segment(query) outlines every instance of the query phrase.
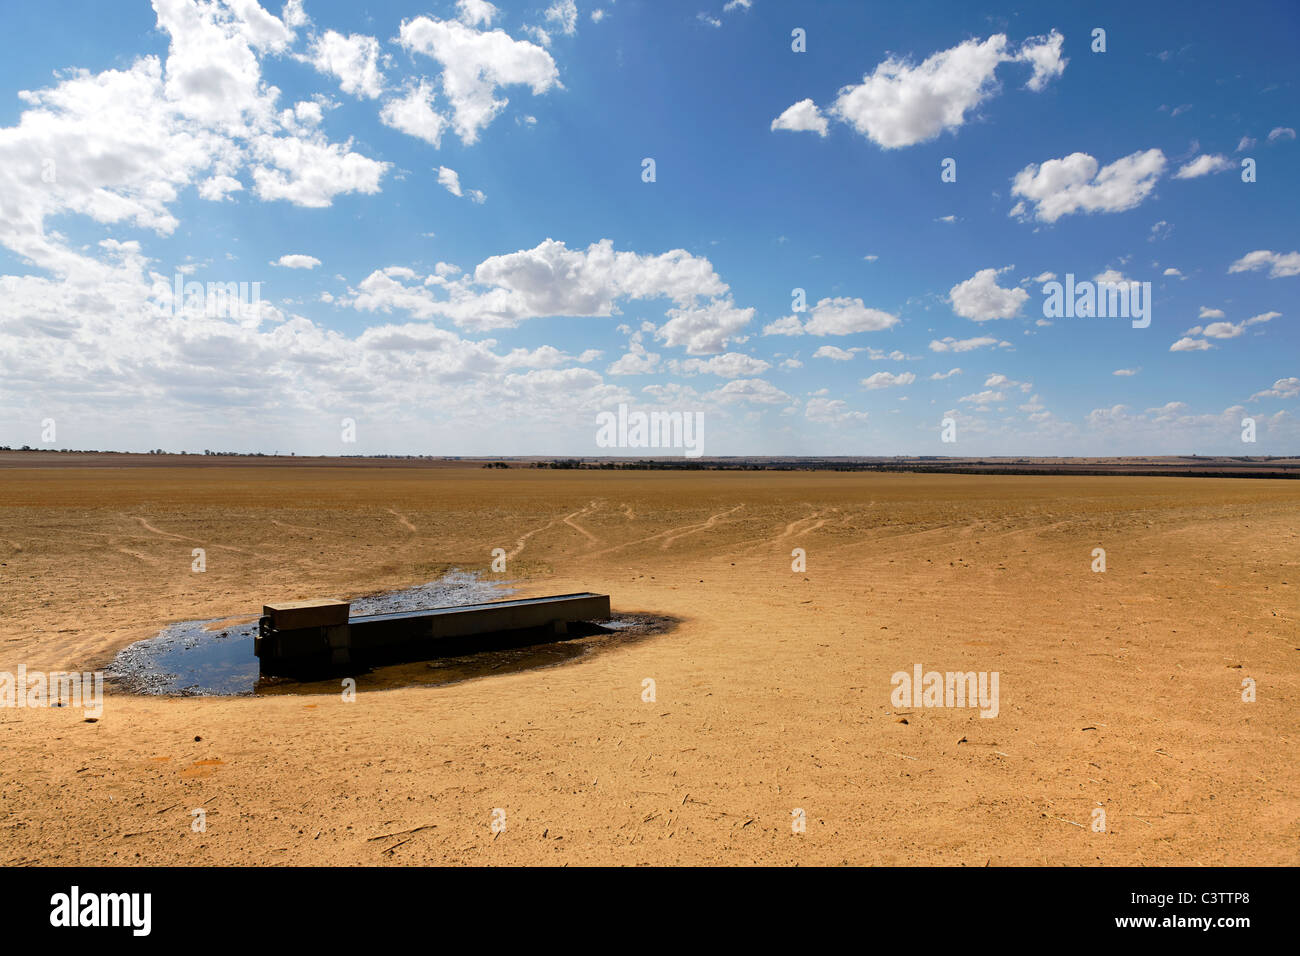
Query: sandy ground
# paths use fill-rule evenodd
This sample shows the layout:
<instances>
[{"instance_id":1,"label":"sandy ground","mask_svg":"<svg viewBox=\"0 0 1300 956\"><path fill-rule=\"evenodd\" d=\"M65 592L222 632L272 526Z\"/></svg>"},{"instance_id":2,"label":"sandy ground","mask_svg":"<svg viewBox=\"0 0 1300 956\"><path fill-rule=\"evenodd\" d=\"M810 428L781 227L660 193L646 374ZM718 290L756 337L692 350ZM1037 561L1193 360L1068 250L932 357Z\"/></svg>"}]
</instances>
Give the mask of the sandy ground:
<instances>
[{"instance_id":1,"label":"sandy ground","mask_svg":"<svg viewBox=\"0 0 1300 956\"><path fill-rule=\"evenodd\" d=\"M508 574L527 594L608 591L616 609L680 617L676 631L564 666L443 686L304 698L166 699L113 695L95 724L76 709L0 709L0 859L6 864L678 864L1295 864L1300 862L1299 635L1300 481L1167 478L564 472L447 467L187 467L4 469L0 481L0 670L90 667L172 620L254 614L272 598L345 596L428 581L449 567L487 570L494 547L510 553ZM893 707L891 674L928 669L1000 673L1000 715L983 720L976 709ZM190 571L194 547L207 549L207 572ZM792 572L792 548L806 549L807 572ZM1107 572L1091 572L1095 547L1106 549ZM1241 700L1245 677L1257 681L1257 701ZM197 808L206 811L206 833L190 829ZM1106 832L1092 831L1096 807L1106 810ZM644 679L655 681L656 701L642 700ZM805 811L806 833L791 827L795 809Z\"/></svg>"}]
</instances>

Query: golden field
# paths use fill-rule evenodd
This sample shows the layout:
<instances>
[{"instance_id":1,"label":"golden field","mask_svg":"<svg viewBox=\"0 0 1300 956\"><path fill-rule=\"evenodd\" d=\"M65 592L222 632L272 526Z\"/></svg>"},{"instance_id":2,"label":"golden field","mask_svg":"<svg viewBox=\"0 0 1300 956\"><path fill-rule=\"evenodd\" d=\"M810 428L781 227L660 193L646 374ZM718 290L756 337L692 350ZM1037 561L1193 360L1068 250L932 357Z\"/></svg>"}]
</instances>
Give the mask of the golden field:
<instances>
[{"instance_id":1,"label":"golden field","mask_svg":"<svg viewBox=\"0 0 1300 956\"><path fill-rule=\"evenodd\" d=\"M450 567L487 571L494 547L509 553L508 577L523 594L607 591L617 612L644 611L680 619L674 631L557 667L445 685L317 697L167 698L110 695L98 723L74 709L0 709L0 859L6 864L1124 864L1293 864L1300 862L1299 637L1300 481L1196 478L499 470L452 464L208 463L161 458L124 467L30 467L19 459L0 471L0 670L89 669L174 620L255 616L272 599L355 595L430 581ZM1001 712L892 706L891 675L920 663L926 670L999 672ZM190 571L194 547L207 550L207 572ZM206 810L207 832L191 832L192 809ZM807 571L792 572L792 549L806 550ZM1257 682L1257 701L1242 701L1243 677ZM1091 571L1096 547L1106 549L1107 572ZM1096 807L1106 811L1106 832L1091 829ZM806 833L792 832L794 810L805 811ZM506 811L506 830L492 832L495 808ZM655 680L656 701L642 701L644 679Z\"/></svg>"}]
</instances>

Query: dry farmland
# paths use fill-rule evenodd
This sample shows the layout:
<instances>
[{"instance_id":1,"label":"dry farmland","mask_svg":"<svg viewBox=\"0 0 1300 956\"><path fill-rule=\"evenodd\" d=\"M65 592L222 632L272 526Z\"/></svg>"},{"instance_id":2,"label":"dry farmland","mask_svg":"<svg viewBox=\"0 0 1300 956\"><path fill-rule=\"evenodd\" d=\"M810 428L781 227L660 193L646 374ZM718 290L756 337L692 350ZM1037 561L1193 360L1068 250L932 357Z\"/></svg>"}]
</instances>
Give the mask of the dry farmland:
<instances>
[{"instance_id":1,"label":"dry farmland","mask_svg":"<svg viewBox=\"0 0 1300 956\"><path fill-rule=\"evenodd\" d=\"M92 668L173 620L252 617L272 598L346 597L433 580L450 567L489 572L493 548L507 551L509 577L524 596L588 590L610 593L615 609L676 617L673 631L559 666L450 684L342 695L178 698L110 694L96 723L74 708L0 709L0 859L6 864L740 863L789 864L1295 864L1300 861L1300 696L1300 481L1264 479L879 474L555 471L448 464L243 462L137 458L57 464L9 456L0 471L0 671ZM891 700L891 674L926 669L999 673L1000 705L992 720L970 707L897 707ZM191 831L193 809L206 811L206 833ZM191 571L192 549L202 547L207 571ZM1093 572L1094 548L1106 550L1106 572ZM489 825L499 807L509 822L498 834ZM1242 700L1247 677L1258 699Z\"/></svg>"}]
</instances>

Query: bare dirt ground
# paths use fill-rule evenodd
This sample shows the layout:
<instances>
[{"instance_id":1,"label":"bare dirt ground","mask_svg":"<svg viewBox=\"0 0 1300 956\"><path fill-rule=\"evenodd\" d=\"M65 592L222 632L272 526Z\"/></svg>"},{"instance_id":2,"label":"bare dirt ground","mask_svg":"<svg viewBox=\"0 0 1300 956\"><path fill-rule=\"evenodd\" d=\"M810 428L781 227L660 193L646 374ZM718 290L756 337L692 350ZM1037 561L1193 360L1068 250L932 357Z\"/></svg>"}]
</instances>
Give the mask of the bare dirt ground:
<instances>
[{"instance_id":1,"label":"bare dirt ground","mask_svg":"<svg viewBox=\"0 0 1300 956\"><path fill-rule=\"evenodd\" d=\"M0 671L88 668L173 620L254 615L270 599L353 595L429 581L450 567L487 570L494 547L509 552L508 574L526 594L608 591L616 610L669 614L683 621L673 632L568 665L450 685L317 697L168 699L112 695L94 724L79 709L0 709L0 859L6 864L1077 864L1298 864L1299 857L1300 482L1279 480L797 473L616 473L429 467L168 464L128 467L7 467L0 475ZM918 665L941 671L998 671L1000 715L982 720L977 709L892 707L891 675ZM207 549L207 572L190 571L194 547ZM791 571L793 548L806 549L807 572ZM1257 701L1242 701L1243 677L1257 681ZM1096 547L1106 549L1107 572L1091 571ZM206 833L190 830L196 808L206 811ZM1106 810L1106 832L1092 831L1096 807ZM655 680L656 701L642 701L643 679ZM806 833L792 832L794 810L805 811ZM506 829L493 833L493 810L505 810Z\"/></svg>"}]
</instances>

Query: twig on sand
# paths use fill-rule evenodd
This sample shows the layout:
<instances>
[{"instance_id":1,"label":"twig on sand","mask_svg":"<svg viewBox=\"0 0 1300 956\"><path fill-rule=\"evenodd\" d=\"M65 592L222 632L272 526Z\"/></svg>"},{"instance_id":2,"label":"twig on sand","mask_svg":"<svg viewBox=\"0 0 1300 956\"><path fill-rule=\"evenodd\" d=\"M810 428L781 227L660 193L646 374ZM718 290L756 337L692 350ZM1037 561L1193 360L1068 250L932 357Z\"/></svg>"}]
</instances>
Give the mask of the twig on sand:
<instances>
[{"instance_id":1,"label":"twig on sand","mask_svg":"<svg viewBox=\"0 0 1300 956\"><path fill-rule=\"evenodd\" d=\"M1087 829L1081 824L1079 824L1073 821L1066 820L1062 818L1052 816L1052 819L1078 827L1082 829Z\"/></svg>"},{"instance_id":2,"label":"twig on sand","mask_svg":"<svg viewBox=\"0 0 1300 956\"><path fill-rule=\"evenodd\" d=\"M372 842L400 835L413 834L427 829L436 828L436 825L424 825L411 829L382 834L367 839L367 842Z\"/></svg>"}]
</instances>

